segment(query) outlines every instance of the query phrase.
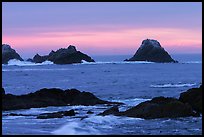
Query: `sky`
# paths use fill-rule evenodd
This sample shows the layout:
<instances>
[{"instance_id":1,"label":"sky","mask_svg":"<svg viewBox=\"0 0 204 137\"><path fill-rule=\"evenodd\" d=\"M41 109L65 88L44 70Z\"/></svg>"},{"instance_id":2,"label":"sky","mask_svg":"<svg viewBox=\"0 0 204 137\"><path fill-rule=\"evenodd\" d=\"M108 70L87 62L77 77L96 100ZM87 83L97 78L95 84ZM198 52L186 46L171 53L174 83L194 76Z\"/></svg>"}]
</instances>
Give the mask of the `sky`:
<instances>
[{"instance_id":1,"label":"sky","mask_svg":"<svg viewBox=\"0 0 204 137\"><path fill-rule=\"evenodd\" d=\"M5 43L10 45L24 58L32 57L37 53L42 55L49 54L50 51L68 47L70 45L74 45L80 51L89 55L133 55L142 43L142 41L148 38L157 40L160 42L161 46L171 54L188 53L202 53L202 2L129 2L2 2L2 44Z\"/></svg>"}]
</instances>

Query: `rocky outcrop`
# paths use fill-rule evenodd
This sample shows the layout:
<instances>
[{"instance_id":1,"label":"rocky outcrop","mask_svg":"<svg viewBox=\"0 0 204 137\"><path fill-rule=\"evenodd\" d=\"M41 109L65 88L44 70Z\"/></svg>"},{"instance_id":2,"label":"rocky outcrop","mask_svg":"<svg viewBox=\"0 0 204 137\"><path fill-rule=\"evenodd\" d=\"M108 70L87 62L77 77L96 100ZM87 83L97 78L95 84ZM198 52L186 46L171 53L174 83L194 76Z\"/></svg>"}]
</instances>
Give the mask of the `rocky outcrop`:
<instances>
[{"instance_id":1,"label":"rocky outcrop","mask_svg":"<svg viewBox=\"0 0 204 137\"><path fill-rule=\"evenodd\" d=\"M10 45L4 44L2 44L2 64L8 64L8 61L12 59L16 59L22 61L24 60L20 57L20 56L15 50L10 47Z\"/></svg>"},{"instance_id":2,"label":"rocky outcrop","mask_svg":"<svg viewBox=\"0 0 204 137\"><path fill-rule=\"evenodd\" d=\"M202 85L198 88L192 88L188 90L187 91L180 94L179 100L184 103L188 103L194 110L200 113L202 113Z\"/></svg>"},{"instance_id":3,"label":"rocky outcrop","mask_svg":"<svg viewBox=\"0 0 204 137\"><path fill-rule=\"evenodd\" d=\"M36 108L52 106L58 106L77 105L84 105L86 106L100 104L124 104L122 103L105 101L98 98L91 93L89 92L81 92L78 90L74 89L70 89L64 90L56 88L50 88L52 89L43 88L45 89L41 89L33 93L31 93L24 95L19 95L5 94L2 99L2 110L12 110L23 109Z\"/></svg>"},{"instance_id":4,"label":"rocky outcrop","mask_svg":"<svg viewBox=\"0 0 204 137\"><path fill-rule=\"evenodd\" d=\"M110 108L101 113L97 114L102 116L109 115L120 115L120 114L118 106L114 106Z\"/></svg>"},{"instance_id":5,"label":"rocky outcrop","mask_svg":"<svg viewBox=\"0 0 204 137\"><path fill-rule=\"evenodd\" d=\"M167 63L171 62L175 63L178 62L171 58L171 57L164 49L157 40L149 39L147 39L142 41L142 44L136 52L134 56L132 58L124 60L127 61L145 61L161 63Z\"/></svg>"},{"instance_id":6,"label":"rocky outcrop","mask_svg":"<svg viewBox=\"0 0 204 137\"><path fill-rule=\"evenodd\" d=\"M32 62L39 63L41 63L47 60L48 58L48 56L41 56L38 54L36 54L33 58ZM31 60L30 59L30 61L31 61Z\"/></svg>"},{"instance_id":7,"label":"rocky outcrop","mask_svg":"<svg viewBox=\"0 0 204 137\"><path fill-rule=\"evenodd\" d=\"M50 61L51 61L55 64L67 64L78 63L82 63L82 60L84 60L88 62L95 62L91 57L79 51L77 51L75 46L70 45L69 47L65 49L66 48L62 48L56 51L52 51L48 54L50 55L41 56L38 54L37 54L33 57L32 62L39 63L41 63L47 60Z\"/></svg>"},{"instance_id":8,"label":"rocky outcrop","mask_svg":"<svg viewBox=\"0 0 204 137\"><path fill-rule=\"evenodd\" d=\"M185 103L182 102L177 99L173 98L163 97L156 97L152 99L153 100L143 102L134 107L122 112L119 112L117 105L97 115L101 115L103 116L107 115L124 116L136 118L152 119L159 118L174 118L181 117L196 116L200 116L199 113L195 112L189 104Z\"/></svg>"},{"instance_id":9,"label":"rocky outcrop","mask_svg":"<svg viewBox=\"0 0 204 137\"><path fill-rule=\"evenodd\" d=\"M43 119L58 118L62 118L64 116L75 116L75 112L72 108L72 110L66 111L62 111L51 113L44 113L37 116L37 119Z\"/></svg>"},{"instance_id":10,"label":"rocky outcrop","mask_svg":"<svg viewBox=\"0 0 204 137\"><path fill-rule=\"evenodd\" d=\"M183 117L194 116L198 116L193 110L191 106L187 104L185 104L181 102L177 99L173 98L157 97L155 98L154 98L150 101L146 101L141 103L138 105L125 111L120 113L121 116L133 117L138 118L150 119L161 118L170 118Z\"/></svg>"}]
</instances>

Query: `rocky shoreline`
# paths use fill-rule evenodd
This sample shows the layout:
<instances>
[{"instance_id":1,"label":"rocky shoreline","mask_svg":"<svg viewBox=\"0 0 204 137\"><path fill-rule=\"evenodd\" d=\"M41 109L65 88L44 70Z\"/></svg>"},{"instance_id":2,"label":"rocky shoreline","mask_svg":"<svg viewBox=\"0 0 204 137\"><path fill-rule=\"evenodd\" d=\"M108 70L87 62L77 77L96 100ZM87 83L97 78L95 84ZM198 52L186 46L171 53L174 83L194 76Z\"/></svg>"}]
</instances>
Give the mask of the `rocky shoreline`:
<instances>
[{"instance_id":1,"label":"rocky shoreline","mask_svg":"<svg viewBox=\"0 0 204 137\"><path fill-rule=\"evenodd\" d=\"M104 116L108 115L123 116L128 117L149 119L162 118L169 118L186 117L190 116L197 117L202 113L202 85L198 88L191 88L185 92L181 93L179 99L167 97L156 97L149 101L143 102L125 111L120 112L118 107L121 105L124 105L124 103L118 102L111 102L102 100L98 98L90 92L81 92L76 89L70 89L64 90L55 88L49 89L44 88L37 91L33 93L18 96L10 94L6 94L2 87L2 109L3 111L23 109L36 108L52 106L68 106L83 105L87 106L91 105L91 106L99 104L108 104L112 107L96 115ZM39 115L35 115L37 119L57 118L61 118L65 116L75 116L76 112L73 110L69 110L67 111L62 111L51 113L44 113ZM25 116L22 114L10 113L9 116ZM87 114L92 114L94 113L88 110Z\"/></svg>"},{"instance_id":2,"label":"rocky shoreline","mask_svg":"<svg viewBox=\"0 0 204 137\"><path fill-rule=\"evenodd\" d=\"M166 97L156 97L149 101L146 101L139 104L125 111L121 112L119 112L118 106L115 106L99 114L103 116L107 115L124 116L136 118L152 119L159 118L170 118L185 117L192 116L196 117L200 116L201 113L202 115L202 85L198 88L194 88L190 89L185 92L181 93L179 99Z\"/></svg>"},{"instance_id":3,"label":"rocky shoreline","mask_svg":"<svg viewBox=\"0 0 204 137\"><path fill-rule=\"evenodd\" d=\"M56 88L52 88L50 89L44 88L37 91L33 93L31 93L24 95L20 95L4 94L5 92L3 88L2 89L2 109L3 111L8 110L14 110L23 109L36 108L52 106L70 106L77 105L92 106L98 104L122 104L124 103L115 102L111 102L102 100L98 98L94 95L92 93L83 91L83 92L80 91L76 89L70 89L64 90Z\"/></svg>"}]
</instances>

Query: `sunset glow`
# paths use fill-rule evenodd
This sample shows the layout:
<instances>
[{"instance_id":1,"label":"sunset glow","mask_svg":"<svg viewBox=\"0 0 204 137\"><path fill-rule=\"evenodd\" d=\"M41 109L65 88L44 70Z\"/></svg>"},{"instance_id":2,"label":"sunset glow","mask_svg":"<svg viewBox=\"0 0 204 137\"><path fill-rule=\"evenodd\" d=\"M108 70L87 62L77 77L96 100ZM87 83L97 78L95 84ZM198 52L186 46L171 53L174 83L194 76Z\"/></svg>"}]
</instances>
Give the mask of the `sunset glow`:
<instances>
[{"instance_id":1,"label":"sunset glow","mask_svg":"<svg viewBox=\"0 0 204 137\"><path fill-rule=\"evenodd\" d=\"M172 16L176 13L167 10L161 12L165 12L169 14L169 20L172 20L172 23L164 25L168 21L163 20L166 14L158 12L156 16L160 16L161 20L159 21L150 18L154 23L152 24L146 21L141 21L139 24L135 23L130 24L126 22L120 21L111 23L107 21L105 24L103 18L100 18L101 22L93 24L95 16L97 20L97 14L98 10L94 8L96 14L88 16L87 21L83 23L83 20L80 24L80 19L76 19L76 24L71 23L63 24L64 20L56 17L59 21L48 22L53 10L51 13L52 7L47 7L47 11L51 10L45 14L48 19L47 23L51 23L46 25L39 20L46 16L28 18L28 13L39 15L38 12L33 13L32 9L37 9L41 3L32 4L24 3L25 4L17 3L3 3L3 31L2 42L10 45L25 57L30 57L37 53L43 54L47 54L52 50L56 50L60 48L65 48L69 45L75 45L77 49L91 55L102 55L133 54L141 44L142 40L149 38L158 40L163 47L171 53L201 53L202 47L202 32L201 25L202 27L201 14L201 3L195 3L183 4L183 10L177 11L183 18L182 19L178 18L178 15ZM67 7L75 5L75 9L71 11L73 16L68 16L66 22L68 22L72 17L75 18L75 12L83 12L83 9L79 10L76 5L84 5L84 10L86 11L88 7L88 3L73 3L71 4L67 3ZM122 8L117 4L111 3L110 5L106 4L101 5L104 7L113 5L113 10L107 9L111 12L118 12ZM11 14L15 12L15 7L21 7L21 11L16 12L17 17L12 18ZM167 6L167 4L158 4L154 3L151 5L157 5L157 10ZM132 16L128 15L129 22L134 21L134 16L136 19L139 15ZM34 21L23 22L19 21L22 18L33 19ZM113 16L116 20L122 16L126 19L128 17L117 13L118 16ZM190 8L192 8L189 15L185 15L184 11ZM177 5L178 9L183 3L173 3L170 5ZM140 13L132 7L131 13ZM56 14L65 10L62 6L62 10L56 9ZM35 26L34 24L38 18L39 26ZM140 3L134 3L135 7L140 6ZM124 8L123 12L129 11L128 8ZM194 20L193 24L185 21ZM26 6L33 7L29 11ZM42 10L44 3L41 8L40 6L38 11ZM91 21L90 25L85 23ZM151 10L156 10L152 8L149 12L150 15ZM185 23L182 27L179 25ZM173 6L169 9L173 10ZM24 10L28 10L28 12L24 12ZM100 6L96 4L94 5L100 7ZM79 18L84 16L80 15ZM153 14L148 16L154 16ZM12 23L16 21L16 24ZM157 25L154 25L156 21Z\"/></svg>"}]
</instances>

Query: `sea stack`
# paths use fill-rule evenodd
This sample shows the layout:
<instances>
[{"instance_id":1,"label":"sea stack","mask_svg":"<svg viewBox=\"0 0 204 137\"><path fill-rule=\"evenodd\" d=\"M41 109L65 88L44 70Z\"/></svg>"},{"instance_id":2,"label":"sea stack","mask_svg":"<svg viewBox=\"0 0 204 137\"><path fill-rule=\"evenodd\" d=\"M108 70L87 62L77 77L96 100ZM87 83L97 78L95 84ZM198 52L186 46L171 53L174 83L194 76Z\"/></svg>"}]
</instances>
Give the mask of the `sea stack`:
<instances>
[{"instance_id":1,"label":"sea stack","mask_svg":"<svg viewBox=\"0 0 204 137\"><path fill-rule=\"evenodd\" d=\"M53 50L48 54L50 55L41 56L38 54L36 54L33 58L33 62L37 63L41 63L47 60L47 61L51 61L55 64L67 64L78 63L82 63L82 60L84 60L88 62L95 62L91 57L79 51L77 51L75 46L70 45L66 48L62 48L57 50L58 51L53 51Z\"/></svg>"},{"instance_id":2,"label":"sea stack","mask_svg":"<svg viewBox=\"0 0 204 137\"><path fill-rule=\"evenodd\" d=\"M124 60L127 61L146 61L150 62L165 63L175 63L179 62L175 60L171 58L171 57L168 53L160 44L157 40L149 39L145 39L147 40L143 40L141 45L132 58Z\"/></svg>"},{"instance_id":3,"label":"sea stack","mask_svg":"<svg viewBox=\"0 0 204 137\"><path fill-rule=\"evenodd\" d=\"M16 59L22 61L24 60L20 57L20 56L15 50L11 48L11 46L6 44L2 44L2 64L8 64L8 61L12 59Z\"/></svg>"}]
</instances>

